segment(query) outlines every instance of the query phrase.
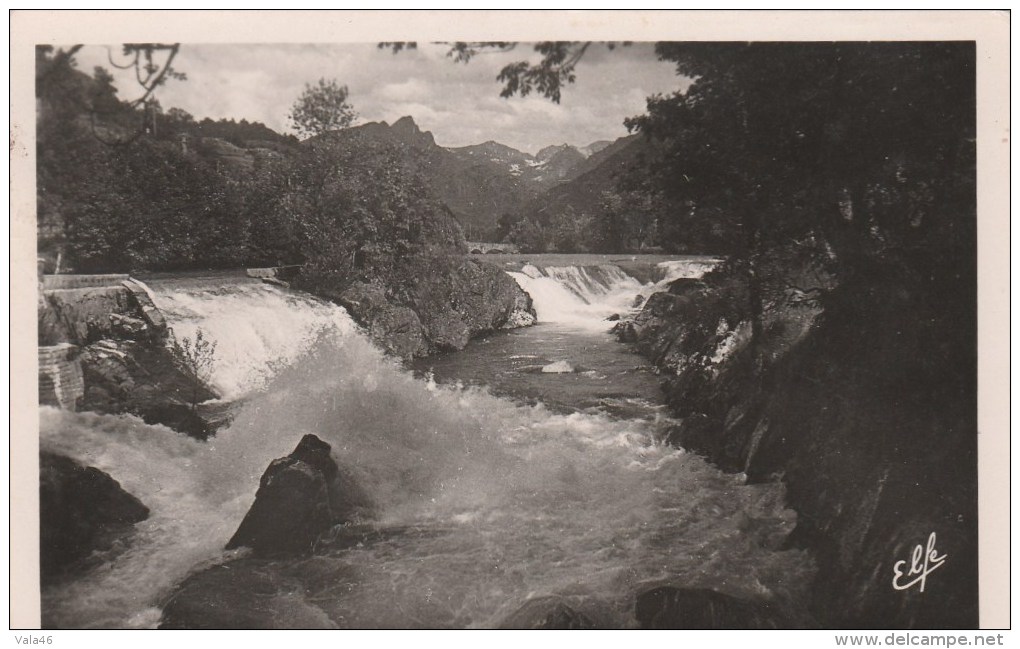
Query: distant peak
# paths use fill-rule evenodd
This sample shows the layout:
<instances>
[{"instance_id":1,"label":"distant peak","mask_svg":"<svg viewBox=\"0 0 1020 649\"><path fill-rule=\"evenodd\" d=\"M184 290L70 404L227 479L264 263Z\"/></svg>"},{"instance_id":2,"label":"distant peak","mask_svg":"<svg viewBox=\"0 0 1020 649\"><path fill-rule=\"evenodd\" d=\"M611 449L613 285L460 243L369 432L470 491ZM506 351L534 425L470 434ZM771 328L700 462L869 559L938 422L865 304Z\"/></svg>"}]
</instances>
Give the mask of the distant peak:
<instances>
[{"instance_id":1,"label":"distant peak","mask_svg":"<svg viewBox=\"0 0 1020 649\"><path fill-rule=\"evenodd\" d=\"M410 144L420 147L426 147L434 144L434 139L431 133L427 131L422 131L411 116L403 116L393 123L390 128L392 133L402 140Z\"/></svg>"},{"instance_id":2,"label":"distant peak","mask_svg":"<svg viewBox=\"0 0 1020 649\"><path fill-rule=\"evenodd\" d=\"M417 132L420 130L414 120L411 116L403 116L393 123L392 128L400 130L408 130L412 132Z\"/></svg>"}]
</instances>

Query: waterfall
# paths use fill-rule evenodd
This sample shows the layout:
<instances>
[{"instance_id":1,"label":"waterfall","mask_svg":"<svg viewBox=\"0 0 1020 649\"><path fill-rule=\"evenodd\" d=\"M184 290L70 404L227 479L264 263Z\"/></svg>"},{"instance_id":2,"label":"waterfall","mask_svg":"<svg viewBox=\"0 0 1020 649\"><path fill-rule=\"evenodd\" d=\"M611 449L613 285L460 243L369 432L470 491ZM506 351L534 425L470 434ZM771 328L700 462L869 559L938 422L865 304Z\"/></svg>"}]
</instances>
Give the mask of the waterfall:
<instances>
[{"instance_id":1,"label":"waterfall","mask_svg":"<svg viewBox=\"0 0 1020 649\"><path fill-rule=\"evenodd\" d=\"M238 278L225 282L221 279L179 279L151 280L144 286L178 338L194 339L198 331L216 343L211 380L213 389L226 400L234 400L264 386L276 369L286 366L311 347L317 338L329 332L348 333L357 328L343 307L258 281Z\"/></svg>"},{"instance_id":2,"label":"waterfall","mask_svg":"<svg viewBox=\"0 0 1020 649\"><path fill-rule=\"evenodd\" d=\"M718 264L717 260L701 258L661 261L655 266L654 275L661 276L661 280L644 284L628 274L618 265L611 263L563 266L540 266L526 263L521 270L507 272L532 297L539 322L553 323L572 328L588 330L604 330L608 328L606 318L615 314L625 315L634 311L635 300L639 295L645 297L656 291L664 290L671 281L681 278L698 278Z\"/></svg>"}]
</instances>

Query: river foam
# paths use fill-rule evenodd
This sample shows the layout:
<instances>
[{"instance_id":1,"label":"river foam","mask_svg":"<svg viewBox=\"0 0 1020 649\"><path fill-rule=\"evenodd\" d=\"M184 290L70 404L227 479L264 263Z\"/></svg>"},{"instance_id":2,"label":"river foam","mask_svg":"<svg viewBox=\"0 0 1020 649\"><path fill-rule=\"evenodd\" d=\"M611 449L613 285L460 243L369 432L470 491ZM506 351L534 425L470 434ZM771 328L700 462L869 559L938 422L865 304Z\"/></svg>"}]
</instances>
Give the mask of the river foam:
<instances>
[{"instance_id":1,"label":"river foam","mask_svg":"<svg viewBox=\"0 0 1020 649\"><path fill-rule=\"evenodd\" d=\"M633 598L642 587L662 583L715 588L731 594L789 600L798 598L812 571L802 551L779 549L796 516L784 506L781 485L745 485L739 476L723 474L698 457L660 443L667 422L657 419L619 419L595 412L559 413L490 394L485 388L438 384L415 377L377 349L342 315L334 313L336 326L320 327L307 348L267 374L259 373L259 389L248 392L230 425L204 444L133 417L41 410L41 447L105 470L152 509L150 518L137 526L136 536L79 579L47 589L43 594L44 622L58 627L152 627L175 586L192 570L237 556L222 550L254 498L260 476L271 461L290 452L303 434L313 433L330 444L339 466L372 500L372 514L360 524L388 533L377 541L319 554L313 578L304 573L295 594L327 627L493 627L532 596L561 595L608 628L633 626ZM170 310L171 324L199 326L223 346L232 329L216 319L234 317L243 304L223 312L213 296L197 295L190 304L193 316ZM299 321L318 321L320 304L286 301L272 308L308 311ZM227 291L227 300L264 304L264 290ZM291 584L296 562L278 561L264 569ZM245 365L226 364L227 377ZM279 357L271 344L262 358ZM344 573L343 588L329 576Z\"/></svg>"}]
</instances>

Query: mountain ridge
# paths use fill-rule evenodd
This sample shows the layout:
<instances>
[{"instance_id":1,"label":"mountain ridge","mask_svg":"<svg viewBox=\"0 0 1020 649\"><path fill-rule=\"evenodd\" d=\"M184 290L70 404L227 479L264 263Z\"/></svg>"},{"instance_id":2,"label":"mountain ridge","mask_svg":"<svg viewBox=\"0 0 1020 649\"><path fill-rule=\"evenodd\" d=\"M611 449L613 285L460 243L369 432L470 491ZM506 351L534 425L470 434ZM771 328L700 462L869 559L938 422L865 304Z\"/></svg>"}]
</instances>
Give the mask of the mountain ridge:
<instances>
[{"instance_id":1,"label":"mountain ridge","mask_svg":"<svg viewBox=\"0 0 1020 649\"><path fill-rule=\"evenodd\" d=\"M494 140L461 147L444 147L437 144L432 133L419 127L412 116L403 116L391 124L384 121L369 122L335 132L342 137L358 134L391 142L422 152L426 160L423 170L440 199L446 203L471 240L493 240L499 238L499 222L515 216L546 193L592 170L604 161L619 141L599 140L580 148L565 143L545 147L535 156Z\"/></svg>"}]
</instances>

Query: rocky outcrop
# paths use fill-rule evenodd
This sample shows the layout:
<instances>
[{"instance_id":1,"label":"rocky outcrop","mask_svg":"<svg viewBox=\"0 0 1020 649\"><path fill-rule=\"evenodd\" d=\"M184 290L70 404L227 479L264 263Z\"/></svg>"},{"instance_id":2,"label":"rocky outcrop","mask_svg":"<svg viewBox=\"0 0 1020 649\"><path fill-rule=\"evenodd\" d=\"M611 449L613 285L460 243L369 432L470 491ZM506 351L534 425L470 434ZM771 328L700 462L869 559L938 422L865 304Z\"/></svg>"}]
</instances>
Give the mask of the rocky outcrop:
<instances>
[{"instance_id":1,"label":"rocky outcrop","mask_svg":"<svg viewBox=\"0 0 1020 649\"><path fill-rule=\"evenodd\" d=\"M530 297L504 272L492 264L460 257L452 257L434 268L406 268L399 276L370 282L358 281L340 291L318 286L302 285L305 289L333 300L347 309L354 319L365 328L376 343L393 354L407 359L439 352L463 349L471 339L504 328L530 325L535 322L535 314Z\"/></svg>"},{"instance_id":2,"label":"rocky outcrop","mask_svg":"<svg viewBox=\"0 0 1020 649\"><path fill-rule=\"evenodd\" d=\"M530 599L502 623L499 628L508 630L531 629L560 630L572 630L597 629L594 621L584 614L574 609L559 597L551 596Z\"/></svg>"},{"instance_id":3,"label":"rocky outcrop","mask_svg":"<svg viewBox=\"0 0 1020 649\"><path fill-rule=\"evenodd\" d=\"M351 486L340 479L338 466L330 454L331 446L310 433L304 436L291 454L273 461L262 476L254 503L225 548L251 547L258 556L277 556L298 555L310 552L319 536L334 526L346 522L362 504L360 495L345 488Z\"/></svg>"},{"instance_id":4,"label":"rocky outcrop","mask_svg":"<svg viewBox=\"0 0 1020 649\"><path fill-rule=\"evenodd\" d=\"M791 621L779 612L776 606L769 602L752 602L707 589L682 588L667 586L653 589L639 594L636 601L635 615L641 627L645 629L695 630L754 629L776 629L791 628Z\"/></svg>"},{"instance_id":5,"label":"rocky outcrop","mask_svg":"<svg viewBox=\"0 0 1020 649\"><path fill-rule=\"evenodd\" d=\"M810 598L811 612L823 626L885 628L965 628L977 625L976 388L976 347L972 317L953 315L963 308L903 280L841 285L814 297L797 290L768 294L761 338L752 342L746 291L738 276L721 274L673 284L669 292L651 296L638 318L618 324L617 333L654 361L667 377L667 401L681 422L670 434L669 442L703 455L723 469L746 474L749 482L781 480L799 523L786 543L811 550L819 567ZM930 576L923 594L917 586L900 590L892 587L897 561L909 562L916 546L925 547L934 531L936 552L950 558Z\"/></svg>"},{"instance_id":6,"label":"rocky outcrop","mask_svg":"<svg viewBox=\"0 0 1020 649\"><path fill-rule=\"evenodd\" d=\"M392 303L388 297L385 289L379 283L356 282L338 295L332 296L335 301L346 309L357 322L363 326L374 342L387 351L402 358L410 358L427 355L429 350L423 326L416 312L409 307Z\"/></svg>"},{"instance_id":7,"label":"rocky outcrop","mask_svg":"<svg viewBox=\"0 0 1020 649\"><path fill-rule=\"evenodd\" d=\"M332 457L330 445L310 433L302 438L292 453L272 461L261 478L254 502L225 549L252 548L252 554L200 569L189 576L179 585L164 606L159 628L172 629L251 629L336 628L341 626L313 603L317 589L329 589L329 604L337 605L339 596L351 590L356 572L344 562L312 553L321 540L324 549L343 548L369 539L357 533L357 539L339 539L326 533L338 525L366 515L370 507L369 499L343 472Z\"/></svg>"},{"instance_id":8,"label":"rocky outcrop","mask_svg":"<svg viewBox=\"0 0 1020 649\"><path fill-rule=\"evenodd\" d=\"M501 329L509 323L534 323L534 314L530 297L502 270L488 263L464 259L451 266L448 274L423 281L417 281L410 292L410 302L422 321L426 337L434 351L447 351L463 349L472 338Z\"/></svg>"},{"instance_id":9,"label":"rocky outcrop","mask_svg":"<svg viewBox=\"0 0 1020 649\"><path fill-rule=\"evenodd\" d=\"M167 329L166 322L142 286L124 276L87 276L59 275L46 277L38 304L40 359L40 402L104 413L131 413L141 417L149 424L161 424L200 439L206 439L215 429L195 411L194 402L215 398L215 393L179 368L164 345Z\"/></svg>"},{"instance_id":10,"label":"rocky outcrop","mask_svg":"<svg viewBox=\"0 0 1020 649\"><path fill-rule=\"evenodd\" d=\"M85 385L85 392L81 408L102 413L131 413L139 416L148 424L161 424L199 439L207 439L214 431L214 427L197 413L191 402L215 398L215 393L178 368L161 342L117 339L103 339L84 347L80 353Z\"/></svg>"},{"instance_id":11,"label":"rocky outcrop","mask_svg":"<svg viewBox=\"0 0 1020 649\"><path fill-rule=\"evenodd\" d=\"M129 290L119 284L111 286L59 289L45 291L40 309L40 330L40 344L49 345L65 342L83 346L104 338L108 338L126 331L120 325L120 319L132 317L136 311L136 305Z\"/></svg>"},{"instance_id":12,"label":"rocky outcrop","mask_svg":"<svg viewBox=\"0 0 1020 649\"><path fill-rule=\"evenodd\" d=\"M40 455L40 568L43 581L48 581L71 569L94 551L109 549L117 539L129 532L133 524L146 519L150 511L137 498L123 490L118 482L109 475L93 467L85 466L65 456L43 451Z\"/></svg>"}]
</instances>

